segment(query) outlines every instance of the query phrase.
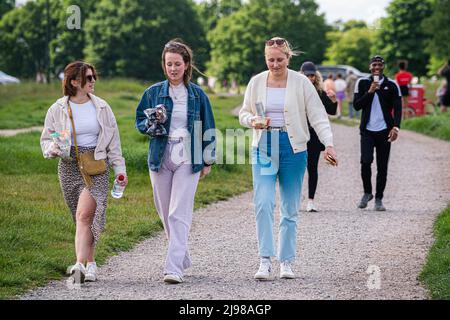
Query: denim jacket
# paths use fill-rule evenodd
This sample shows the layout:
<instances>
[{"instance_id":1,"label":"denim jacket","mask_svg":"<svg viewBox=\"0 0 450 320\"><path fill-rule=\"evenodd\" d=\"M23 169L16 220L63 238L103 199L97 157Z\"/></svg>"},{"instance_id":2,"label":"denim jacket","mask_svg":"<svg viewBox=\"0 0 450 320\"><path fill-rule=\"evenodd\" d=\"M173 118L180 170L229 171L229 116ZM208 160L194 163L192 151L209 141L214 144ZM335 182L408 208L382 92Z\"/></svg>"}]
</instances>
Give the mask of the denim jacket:
<instances>
[{"instance_id":1,"label":"denim jacket","mask_svg":"<svg viewBox=\"0 0 450 320\"><path fill-rule=\"evenodd\" d=\"M214 117L209 99L202 89L198 86L190 82L187 88L188 93L187 120L188 129L190 136L192 172L195 173L201 171L205 165L212 165L215 161L215 149L216 145L215 134L215 124ZM169 133L173 106L173 102L169 94L169 82L168 80L155 84L146 89L136 110L135 126L142 134L146 134L147 129L146 120L147 118L143 111L149 108L153 108L160 104L165 105L167 111L168 119L163 125ZM148 157L148 163L149 169L156 172L160 169L163 155L168 141L168 136L150 137Z\"/></svg>"}]
</instances>

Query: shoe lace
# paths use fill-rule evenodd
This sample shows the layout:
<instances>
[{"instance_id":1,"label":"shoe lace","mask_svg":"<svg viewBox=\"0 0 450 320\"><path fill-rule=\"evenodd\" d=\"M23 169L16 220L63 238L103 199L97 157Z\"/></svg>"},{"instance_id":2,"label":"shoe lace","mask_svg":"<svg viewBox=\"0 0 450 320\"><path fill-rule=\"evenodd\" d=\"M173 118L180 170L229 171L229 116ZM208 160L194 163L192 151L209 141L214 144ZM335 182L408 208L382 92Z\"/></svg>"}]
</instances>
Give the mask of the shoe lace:
<instances>
[{"instance_id":1,"label":"shoe lace","mask_svg":"<svg viewBox=\"0 0 450 320\"><path fill-rule=\"evenodd\" d=\"M272 270L271 269L272 265L270 261L261 261L259 269L260 272L264 272Z\"/></svg>"},{"instance_id":2,"label":"shoe lace","mask_svg":"<svg viewBox=\"0 0 450 320\"><path fill-rule=\"evenodd\" d=\"M281 264L284 270L289 271L291 271L291 263L286 261L284 262L281 263Z\"/></svg>"}]
</instances>

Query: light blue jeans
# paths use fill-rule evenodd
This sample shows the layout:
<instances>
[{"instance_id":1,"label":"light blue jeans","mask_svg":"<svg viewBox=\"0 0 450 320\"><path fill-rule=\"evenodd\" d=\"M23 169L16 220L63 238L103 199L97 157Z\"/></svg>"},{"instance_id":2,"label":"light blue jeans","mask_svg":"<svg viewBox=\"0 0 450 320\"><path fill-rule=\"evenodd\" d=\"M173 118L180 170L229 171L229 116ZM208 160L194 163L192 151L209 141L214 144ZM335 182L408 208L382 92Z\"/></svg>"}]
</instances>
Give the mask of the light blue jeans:
<instances>
[{"instance_id":1,"label":"light blue jeans","mask_svg":"<svg viewBox=\"0 0 450 320\"><path fill-rule=\"evenodd\" d=\"M307 164L307 151L294 153L286 132L273 131L269 132L264 131L257 148L253 147L252 154L253 184L254 190L254 202L256 214L256 222L259 253L260 257L271 257L276 255L275 251L273 231L276 188L277 177L279 180L281 203L280 207L281 215L279 233L278 259L281 263L285 261L294 262L296 252L297 220L303 179Z\"/></svg>"}]
</instances>

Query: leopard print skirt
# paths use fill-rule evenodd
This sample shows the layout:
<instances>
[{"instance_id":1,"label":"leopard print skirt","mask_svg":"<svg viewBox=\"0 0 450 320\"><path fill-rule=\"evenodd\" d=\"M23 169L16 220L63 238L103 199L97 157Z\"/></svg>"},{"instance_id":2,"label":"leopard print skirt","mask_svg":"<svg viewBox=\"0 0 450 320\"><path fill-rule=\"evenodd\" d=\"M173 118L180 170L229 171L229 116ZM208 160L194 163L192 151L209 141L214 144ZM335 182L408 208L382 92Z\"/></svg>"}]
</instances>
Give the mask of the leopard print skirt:
<instances>
[{"instance_id":1,"label":"leopard print skirt","mask_svg":"<svg viewBox=\"0 0 450 320\"><path fill-rule=\"evenodd\" d=\"M107 161L107 169L105 173L98 175L92 176L93 185L89 189L85 186L83 178L77 164L75 153L75 147L71 146L70 159L66 160L60 159L58 165L58 175L64 199L71 212L75 224L76 222L76 215L79 198L83 190L87 189L96 202L96 208L91 229L94 239L94 247L97 243L101 233L104 229L106 220L106 212L109 187L109 164ZM93 151L96 147L78 147L79 153L84 153L89 151Z\"/></svg>"}]
</instances>

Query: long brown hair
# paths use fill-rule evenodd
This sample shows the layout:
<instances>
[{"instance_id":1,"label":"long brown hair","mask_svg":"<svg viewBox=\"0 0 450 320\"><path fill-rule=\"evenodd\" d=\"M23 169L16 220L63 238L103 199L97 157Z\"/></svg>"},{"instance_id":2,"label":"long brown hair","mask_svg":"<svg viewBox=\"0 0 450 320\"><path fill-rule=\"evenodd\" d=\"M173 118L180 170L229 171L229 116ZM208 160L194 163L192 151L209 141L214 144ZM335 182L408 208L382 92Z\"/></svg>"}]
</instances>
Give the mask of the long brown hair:
<instances>
[{"instance_id":1,"label":"long brown hair","mask_svg":"<svg viewBox=\"0 0 450 320\"><path fill-rule=\"evenodd\" d=\"M82 61L74 61L66 66L64 70L64 78L62 84L63 94L66 96L75 96L77 93L77 88L72 85L71 82L73 80L81 80L81 86L84 87L87 81L86 77L87 69L91 69L94 77L97 78L97 74L94 66L90 64L86 63Z\"/></svg>"},{"instance_id":2,"label":"long brown hair","mask_svg":"<svg viewBox=\"0 0 450 320\"><path fill-rule=\"evenodd\" d=\"M182 56L184 63L188 66L184 73L183 78L183 83L187 86L192 77L193 69L197 69L193 63L193 53L191 48L187 45L182 42L182 40L177 38L178 39L173 39L166 43L163 50L162 55L162 67L165 75L168 79L168 76L166 71L165 60L165 56L167 52L176 53Z\"/></svg>"}]
</instances>

